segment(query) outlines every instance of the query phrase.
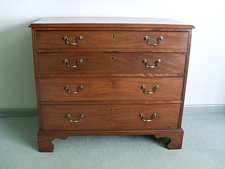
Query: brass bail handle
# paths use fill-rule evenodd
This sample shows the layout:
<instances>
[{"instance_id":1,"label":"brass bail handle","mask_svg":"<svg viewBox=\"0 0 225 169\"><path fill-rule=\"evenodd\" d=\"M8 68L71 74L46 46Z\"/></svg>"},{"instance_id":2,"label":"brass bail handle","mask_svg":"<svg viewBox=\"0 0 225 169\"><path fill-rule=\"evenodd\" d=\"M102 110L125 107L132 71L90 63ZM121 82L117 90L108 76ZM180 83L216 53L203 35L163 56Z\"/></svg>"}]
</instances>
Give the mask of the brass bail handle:
<instances>
[{"instance_id":1,"label":"brass bail handle","mask_svg":"<svg viewBox=\"0 0 225 169\"><path fill-rule=\"evenodd\" d=\"M163 36L153 37L149 35L145 35L144 37L144 41L145 40L147 45L153 46L157 46L161 44L160 43L164 40L164 37Z\"/></svg>"},{"instance_id":2,"label":"brass bail handle","mask_svg":"<svg viewBox=\"0 0 225 169\"><path fill-rule=\"evenodd\" d=\"M141 85L141 89L144 94L151 95L155 93L160 87L158 84L156 85L154 85L151 90L148 90L145 85Z\"/></svg>"},{"instance_id":3,"label":"brass bail handle","mask_svg":"<svg viewBox=\"0 0 225 169\"><path fill-rule=\"evenodd\" d=\"M159 113L158 112L154 112L149 118L145 117L144 113L142 112L138 114L140 115L139 116L142 121L146 123L150 123L151 122L155 119L159 118Z\"/></svg>"},{"instance_id":4,"label":"brass bail handle","mask_svg":"<svg viewBox=\"0 0 225 169\"><path fill-rule=\"evenodd\" d=\"M84 64L84 59L82 58L77 59L75 62L75 64L72 64L72 61L70 59L66 58L63 60L64 65L68 68L77 69L78 69L83 62Z\"/></svg>"},{"instance_id":5,"label":"brass bail handle","mask_svg":"<svg viewBox=\"0 0 225 169\"><path fill-rule=\"evenodd\" d=\"M73 118L73 115L71 113L67 113L65 116L65 117L69 122L73 124L80 123L83 118L85 117L83 113L80 113L79 116L79 118L78 116L76 120L74 116Z\"/></svg>"},{"instance_id":6,"label":"brass bail handle","mask_svg":"<svg viewBox=\"0 0 225 169\"><path fill-rule=\"evenodd\" d=\"M82 84L76 87L75 88L69 85L64 86L64 91L68 94L75 94L76 95L77 94L84 89L84 85Z\"/></svg>"},{"instance_id":7,"label":"brass bail handle","mask_svg":"<svg viewBox=\"0 0 225 169\"><path fill-rule=\"evenodd\" d=\"M145 66L145 68L150 69L148 68L153 69L154 69L159 66L160 62L161 64L161 59L157 59L154 63L153 65L152 63L152 65L148 63L148 59L146 57L143 61L143 62Z\"/></svg>"},{"instance_id":8,"label":"brass bail handle","mask_svg":"<svg viewBox=\"0 0 225 169\"><path fill-rule=\"evenodd\" d=\"M63 38L64 41L66 45L76 46L79 45L84 38L84 37L80 35L75 37L76 38L71 38L67 35L66 34Z\"/></svg>"}]
</instances>

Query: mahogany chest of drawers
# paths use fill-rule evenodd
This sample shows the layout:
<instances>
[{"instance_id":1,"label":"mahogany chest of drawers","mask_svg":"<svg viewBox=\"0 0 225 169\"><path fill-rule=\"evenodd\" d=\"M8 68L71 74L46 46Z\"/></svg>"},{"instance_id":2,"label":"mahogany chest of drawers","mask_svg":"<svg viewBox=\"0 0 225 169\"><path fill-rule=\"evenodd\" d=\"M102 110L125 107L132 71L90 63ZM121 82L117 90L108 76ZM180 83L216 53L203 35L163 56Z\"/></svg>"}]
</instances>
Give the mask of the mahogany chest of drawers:
<instances>
[{"instance_id":1,"label":"mahogany chest of drawers","mask_svg":"<svg viewBox=\"0 0 225 169\"><path fill-rule=\"evenodd\" d=\"M40 128L38 134L38 140L39 150L45 152L53 151L53 146L52 141L56 138L64 138L74 135L153 135L157 138L162 137L168 137L170 141L166 146L170 149L178 149L182 147L183 131L181 127L182 116L189 57L190 50L191 34L193 26L162 19L132 18L44 18L32 23L33 51L35 68L35 72Z\"/></svg>"}]
</instances>

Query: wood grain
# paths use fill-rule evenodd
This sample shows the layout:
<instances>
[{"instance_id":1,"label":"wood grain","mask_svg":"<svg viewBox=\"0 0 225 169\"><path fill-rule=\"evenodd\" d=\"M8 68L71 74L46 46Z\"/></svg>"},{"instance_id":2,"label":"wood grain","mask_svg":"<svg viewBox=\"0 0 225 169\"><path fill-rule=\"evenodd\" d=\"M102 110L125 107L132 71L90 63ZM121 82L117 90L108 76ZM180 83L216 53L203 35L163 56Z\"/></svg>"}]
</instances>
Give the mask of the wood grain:
<instances>
[{"instance_id":1,"label":"wood grain","mask_svg":"<svg viewBox=\"0 0 225 169\"><path fill-rule=\"evenodd\" d=\"M109 130L114 130L137 129L171 129L177 128L179 114L180 104L164 104L162 105L112 105L77 105L49 105L41 106L40 110L41 114L42 124L41 128L47 130L61 130L59 129L68 130L102 130L100 129ZM157 113L158 117L150 122L149 123L142 121L139 116L140 112L144 114L146 119L150 119L153 113ZM69 113L73 115L72 119L79 120L82 113L85 117L78 123L70 123L66 116Z\"/></svg>"},{"instance_id":2,"label":"wood grain","mask_svg":"<svg viewBox=\"0 0 225 169\"><path fill-rule=\"evenodd\" d=\"M125 31L127 32L121 31L36 31L37 43L37 48L40 49L55 49L53 48L60 49L93 49L91 50L100 49L141 49L145 51L152 48L157 49L163 49L168 51L179 50L186 52L187 48L188 37L188 33L184 32L147 32ZM153 46L147 45L144 39L144 35L148 35L155 39L160 36L164 36L164 40L157 46ZM63 39L64 36L68 36L71 40L78 36L82 36L83 38L77 46L66 45Z\"/></svg>"},{"instance_id":3,"label":"wood grain","mask_svg":"<svg viewBox=\"0 0 225 169\"><path fill-rule=\"evenodd\" d=\"M148 135L155 136L155 138L169 138L169 140L166 144L166 147L173 150L182 148L183 135L184 133L182 128L178 128L178 129L152 130L103 130L105 129L99 130L45 130L39 129L38 133L39 147L39 151L44 152L52 152L53 150L53 145L52 141L56 138L65 139L70 136L79 135L106 135L104 136L111 135Z\"/></svg>"},{"instance_id":4,"label":"wood grain","mask_svg":"<svg viewBox=\"0 0 225 169\"><path fill-rule=\"evenodd\" d=\"M169 53L99 53L77 52L73 53L47 53L39 54L37 59L38 65L38 73L40 77L45 76L58 76L61 74L69 76L80 76L84 75L89 76L94 76L92 75L100 76L103 74L107 74L107 76L113 75L117 75L121 74L124 76L128 75L132 76L136 75L141 76L141 74L148 76L184 76L185 54ZM146 68L144 61L144 59L147 59L149 65L154 66L159 59L162 61L154 68ZM69 62L69 64L64 64L65 60ZM83 61L82 63L78 62L82 59Z\"/></svg>"},{"instance_id":5,"label":"wood grain","mask_svg":"<svg viewBox=\"0 0 225 169\"><path fill-rule=\"evenodd\" d=\"M46 19L44 24L42 19L31 24L32 30L33 49L35 70L35 75L40 127L38 134L38 139L39 151L45 152L49 152L53 151L53 145L52 141L56 138L64 138L74 135L153 135L158 138L163 137L168 137L171 141L166 145L170 149L178 149L182 148L183 132L181 126L189 59L191 39L192 25L173 23L165 23L165 20L157 19L157 23L150 23L151 19L144 19L149 22L143 23L142 19L137 23L131 23L130 20L122 24L114 19L112 23L87 23L83 20L78 23L68 23L64 20L54 19ZM163 40L155 46L147 44L147 41L143 37L147 35L154 39L163 36ZM70 124L69 119L64 117L67 113L71 114L73 120L79 118L81 113L85 116L79 124ZM147 124L139 116L140 112L144 113L144 119L151 118L155 111L161 115ZM73 43L76 36L84 37L75 45L67 44L63 38L66 34ZM153 69L147 69L143 61L146 58L149 65L154 65L159 58L162 61ZM63 59L68 59L70 64L69 66L63 63ZM82 58L83 62L76 67L77 60ZM158 84L159 88L154 88Z\"/></svg>"},{"instance_id":6,"label":"wood grain","mask_svg":"<svg viewBox=\"0 0 225 169\"><path fill-rule=\"evenodd\" d=\"M55 79L49 79L39 79L40 97L39 99L42 101L101 101L109 101L113 100L117 101L124 100L181 100L181 95L183 79L181 78L79 78L71 79L65 78ZM71 93L70 95L64 91L65 86L70 86L71 89L75 91L81 84L85 87L76 94ZM145 94L141 88L142 85L144 85L148 91L153 91L154 86L159 85L159 89L158 89L152 94Z\"/></svg>"}]
</instances>

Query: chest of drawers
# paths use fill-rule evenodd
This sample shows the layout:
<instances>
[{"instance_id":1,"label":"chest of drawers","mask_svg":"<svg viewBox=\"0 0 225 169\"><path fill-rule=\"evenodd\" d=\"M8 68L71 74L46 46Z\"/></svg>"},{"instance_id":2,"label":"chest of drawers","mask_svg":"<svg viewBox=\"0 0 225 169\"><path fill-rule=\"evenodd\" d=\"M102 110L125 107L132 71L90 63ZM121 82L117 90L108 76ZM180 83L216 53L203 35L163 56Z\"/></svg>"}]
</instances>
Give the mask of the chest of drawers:
<instances>
[{"instance_id":1,"label":"chest of drawers","mask_svg":"<svg viewBox=\"0 0 225 169\"><path fill-rule=\"evenodd\" d=\"M32 23L33 50L38 106L38 110L40 126L38 134L38 140L39 150L45 152L53 151L53 145L52 141L56 138L64 138L74 135L153 135L157 138L164 137L168 137L170 142L166 145L170 149L178 149L182 147L183 131L181 125L186 82L189 56L192 26L168 20L152 19L141 18L137 19L129 18L44 18Z\"/></svg>"}]
</instances>

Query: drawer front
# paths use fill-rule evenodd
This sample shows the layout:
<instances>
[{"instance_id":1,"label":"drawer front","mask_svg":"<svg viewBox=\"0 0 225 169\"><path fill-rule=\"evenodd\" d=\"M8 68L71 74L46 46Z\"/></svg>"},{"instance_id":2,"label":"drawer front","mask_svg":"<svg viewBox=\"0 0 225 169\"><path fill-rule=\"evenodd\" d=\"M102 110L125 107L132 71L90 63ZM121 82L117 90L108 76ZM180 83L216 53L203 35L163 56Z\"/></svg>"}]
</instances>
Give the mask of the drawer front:
<instances>
[{"instance_id":1,"label":"drawer front","mask_svg":"<svg viewBox=\"0 0 225 169\"><path fill-rule=\"evenodd\" d=\"M65 78L61 78L57 79L39 79L40 101L95 101L132 100L181 100L181 95L183 80L182 78L106 78L75 78L71 79Z\"/></svg>"},{"instance_id":2,"label":"drawer front","mask_svg":"<svg viewBox=\"0 0 225 169\"><path fill-rule=\"evenodd\" d=\"M84 53L77 53L58 53L49 54L51 53L41 54L38 55L38 72L41 74L65 74L69 75L92 74L152 74L157 75L161 74L166 75L184 75L185 54L168 53Z\"/></svg>"},{"instance_id":3,"label":"drawer front","mask_svg":"<svg viewBox=\"0 0 225 169\"><path fill-rule=\"evenodd\" d=\"M90 49L94 50L105 49L134 49L138 50L142 49L146 50L147 49L164 49L169 51L174 50L185 51L187 50L188 34L187 32L152 32L122 31L36 31L36 44L38 49Z\"/></svg>"},{"instance_id":4,"label":"drawer front","mask_svg":"<svg viewBox=\"0 0 225 169\"><path fill-rule=\"evenodd\" d=\"M109 130L144 129L164 129L177 128L179 116L180 106L179 104L165 104L161 105L112 105L74 105L75 106L67 105L42 105L40 108L42 124L41 125L42 129L55 130Z\"/></svg>"}]
</instances>

